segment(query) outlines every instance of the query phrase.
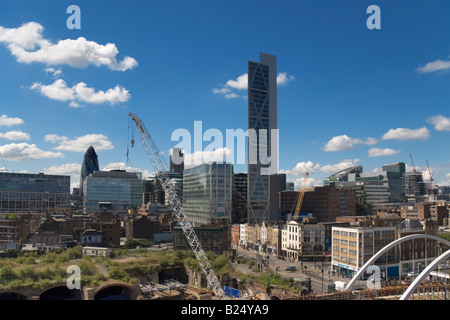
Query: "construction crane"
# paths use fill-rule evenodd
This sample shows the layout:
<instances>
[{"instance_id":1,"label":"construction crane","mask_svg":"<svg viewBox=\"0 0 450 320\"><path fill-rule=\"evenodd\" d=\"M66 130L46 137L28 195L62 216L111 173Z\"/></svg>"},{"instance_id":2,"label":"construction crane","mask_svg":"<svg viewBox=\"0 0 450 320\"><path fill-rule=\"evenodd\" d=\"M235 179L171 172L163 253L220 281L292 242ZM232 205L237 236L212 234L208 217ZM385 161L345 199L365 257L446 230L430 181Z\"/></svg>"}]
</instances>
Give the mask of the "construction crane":
<instances>
[{"instance_id":1,"label":"construction crane","mask_svg":"<svg viewBox=\"0 0 450 320\"><path fill-rule=\"evenodd\" d=\"M428 163L428 160L426 160L428 173L429 173L430 187L430 195L433 194L432 182L433 180L432 173Z\"/></svg>"},{"instance_id":2,"label":"construction crane","mask_svg":"<svg viewBox=\"0 0 450 320\"><path fill-rule=\"evenodd\" d=\"M296 221L298 220L298 216L300 212L302 204L304 197L306 184L309 173L307 172L306 172L302 182L302 187L297 190L300 191L300 192L298 196L296 206L295 208L293 220Z\"/></svg>"},{"instance_id":3,"label":"construction crane","mask_svg":"<svg viewBox=\"0 0 450 320\"><path fill-rule=\"evenodd\" d=\"M412 165L413 169L413 172L416 172L416 170L413 160L411 153L409 153Z\"/></svg>"},{"instance_id":4,"label":"construction crane","mask_svg":"<svg viewBox=\"0 0 450 320\"><path fill-rule=\"evenodd\" d=\"M224 299L230 299L225 294L219 281L206 255L190 221L186 217L185 212L174 188L169 179L164 162L161 159L159 150L144 125L141 119L133 113L129 113L129 115L135 123L140 136L141 142L154 169L157 177L163 189L168 196L169 200L169 205L176 216L187 239L187 240L197 259L213 292L218 296Z\"/></svg>"}]
</instances>

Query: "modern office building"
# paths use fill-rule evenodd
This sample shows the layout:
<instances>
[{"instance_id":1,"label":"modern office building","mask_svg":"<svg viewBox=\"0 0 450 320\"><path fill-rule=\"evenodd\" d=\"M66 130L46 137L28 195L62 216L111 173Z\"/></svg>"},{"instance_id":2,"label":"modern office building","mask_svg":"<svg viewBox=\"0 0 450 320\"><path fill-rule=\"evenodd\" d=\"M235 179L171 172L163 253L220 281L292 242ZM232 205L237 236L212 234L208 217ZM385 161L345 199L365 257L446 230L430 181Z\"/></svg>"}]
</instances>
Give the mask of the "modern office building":
<instances>
[{"instance_id":1,"label":"modern office building","mask_svg":"<svg viewBox=\"0 0 450 320\"><path fill-rule=\"evenodd\" d=\"M141 206L143 202L143 182L141 173L131 172L127 172L123 170L113 170L109 171L96 171L92 173L83 180L84 197L83 198L84 211L87 213L97 213L105 211L124 212L129 208L136 208Z\"/></svg>"},{"instance_id":2,"label":"modern office building","mask_svg":"<svg viewBox=\"0 0 450 320\"><path fill-rule=\"evenodd\" d=\"M70 207L70 176L58 175L48 175L43 173L35 174L22 173L0 172L0 214L23 213L46 213L56 208Z\"/></svg>"},{"instance_id":3,"label":"modern office building","mask_svg":"<svg viewBox=\"0 0 450 320\"><path fill-rule=\"evenodd\" d=\"M94 149L91 145L87 150L83 158L80 175L80 184L79 188L80 196L83 196L83 181L87 176L95 171L100 171L99 166L98 157Z\"/></svg>"},{"instance_id":4,"label":"modern office building","mask_svg":"<svg viewBox=\"0 0 450 320\"><path fill-rule=\"evenodd\" d=\"M241 223L245 220L247 220L247 215L248 211L247 204L247 184L248 182L247 177L247 173L234 173L233 187L232 200L233 205L232 216L232 223Z\"/></svg>"},{"instance_id":5,"label":"modern office building","mask_svg":"<svg viewBox=\"0 0 450 320\"><path fill-rule=\"evenodd\" d=\"M389 188L390 194L391 192L391 197L390 202L403 202L405 193L403 182L405 171L406 173L406 165L402 162L397 162L399 163L388 164L381 167L386 176L388 182Z\"/></svg>"},{"instance_id":6,"label":"modern office building","mask_svg":"<svg viewBox=\"0 0 450 320\"><path fill-rule=\"evenodd\" d=\"M270 185L271 181L271 175L276 174L278 165L278 147L277 136L272 136L277 128L277 77L276 56L260 53L260 62L248 61L248 128L249 132L248 147L248 215L249 219L258 219L253 223L268 220L277 219L276 214L271 212L271 189ZM268 157L264 160L262 155ZM250 132L255 134L253 137Z\"/></svg>"},{"instance_id":7,"label":"modern office building","mask_svg":"<svg viewBox=\"0 0 450 320\"><path fill-rule=\"evenodd\" d=\"M232 194L233 168L233 164L212 162L211 164L205 164L184 170L183 179L183 207L187 217L195 227L199 227L203 225L217 224L221 223L230 224L232 217Z\"/></svg>"}]
</instances>

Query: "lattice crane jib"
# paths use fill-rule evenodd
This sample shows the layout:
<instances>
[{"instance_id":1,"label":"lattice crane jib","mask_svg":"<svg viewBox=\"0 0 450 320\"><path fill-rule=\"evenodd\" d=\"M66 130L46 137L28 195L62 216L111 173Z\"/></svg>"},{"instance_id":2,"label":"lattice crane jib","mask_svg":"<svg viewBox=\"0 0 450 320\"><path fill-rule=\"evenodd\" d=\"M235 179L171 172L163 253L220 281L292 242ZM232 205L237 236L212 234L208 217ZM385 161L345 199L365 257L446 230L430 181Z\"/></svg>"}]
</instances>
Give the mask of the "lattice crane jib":
<instances>
[{"instance_id":1,"label":"lattice crane jib","mask_svg":"<svg viewBox=\"0 0 450 320\"><path fill-rule=\"evenodd\" d=\"M169 200L169 205L176 216L179 222L188 242L196 257L199 264L202 269L211 288L216 295L228 300L228 298L225 294L219 281L205 253L192 225L186 217L185 212L174 188L169 179L164 162L161 159L159 150L144 125L141 119L133 113L129 113L129 115L135 123L139 133L142 144L152 165L158 179L163 189L168 196Z\"/></svg>"}]
</instances>

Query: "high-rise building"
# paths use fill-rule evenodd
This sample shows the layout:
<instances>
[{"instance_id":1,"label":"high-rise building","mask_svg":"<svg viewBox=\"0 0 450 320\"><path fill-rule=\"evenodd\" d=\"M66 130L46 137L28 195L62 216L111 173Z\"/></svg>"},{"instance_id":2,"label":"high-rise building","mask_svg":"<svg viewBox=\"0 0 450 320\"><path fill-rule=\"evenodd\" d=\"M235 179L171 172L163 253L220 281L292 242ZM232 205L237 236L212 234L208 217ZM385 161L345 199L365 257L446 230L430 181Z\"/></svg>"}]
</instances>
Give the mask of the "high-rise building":
<instances>
[{"instance_id":1,"label":"high-rise building","mask_svg":"<svg viewBox=\"0 0 450 320\"><path fill-rule=\"evenodd\" d=\"M424 194L425 196L425 184L424 184L422 172L412 171L414 172L406 172L404 175L404 186L405 194L407 201L413 203L420 202L425 199Z\"/></svg>"},{"instance_id":2,"label":"high-rise building","mask_svg":"<svg viewBox=\"0 0 450 320\"><path fill-rule=\"evenodd\" d=\"M46 213L58 207L70 207L70 176L58 175L48 175L43 173L35 174L22 173L0 172L0 213L6 214L15 213Z\"/></svg>"},{"instance_id":3,"label":"high-rise building","mask_svg":"<svg viewBox=\"0 0 450 320\"><path fill-rule=\"evenodd\" d=\"M173 173L178 173L182 175L184 170L184 154L183 154L181 149L179 148L174 148L172 149L172 153L170 156L170 172Z\"/></svg>"},{"instance_id":4,"label":"high-rise building","mask_svg":"<svg viewBox=\"0 0 450 320\"><path fill-rule=\"evenodd\" d=\"M232 223L242 223L243 219L247 218L247 177L247 173L234 173L233 188L232 200L233 206L232 219Z\"/></svg>"},{"instance_id":5,"label":"high-rise building","mask_svg":"<svg viewBox=\"0 0 450 320\"><path fill-rule=\"evenodd\" d=\"M219 223L231 224L232 215L232 193L233 165L226 163L218 163L214 162L210 164L205 164L184 170L183 181L183 206L187 219L196 227Z\"/></svg>"},{"instance_id":6,"label":"high-rise building","mask_svg":"<svg viewBox=\"0 0 450 320\"><path fill-rule=\"evenodd\" d=\"M113 170L109 171L96 171L92 173L83 180L84 192L83 203L85 212L90 213L99 213L103 211L124 212L129 208L136 208L141 206L143 202L143 182L141 173L133 172L127 172L123 170Z\"/></svg>"},{"instance_id":7,"label":"high-rise building","mask_svg":"<svg viewBox=\"0 0 450 320\"><path fill-rule=\"evenodd\" d=\"M80 182L80 195L83 196L83 182L84 178L85 178L95 171L100 171L99 166L98 157L93 146L90 146L87 150L83 158L82 167L81 165Z\"/></svg>"},{"instance_id":8,"label":"high-rise building","mask_svg":"<svg viewBox=\"0 0 450 320\"><path fill-rule=\"evenodd\" d=\"M397 163L389 164L382 166L382 169L385 173L388 181L389 189L391 193L391 197L390 202L403 202L405 193L403 182L405 171L406 173L406 165L402 161Z\"/></svg>"},{"instance_id":9,"label":"high-rise building","mask_svg":"<svg viewBox=\"0 0 450 320\"><path fill-rule=\"evenodd\" d=\"M260 53L260 62L248 61L248 128L249 132L248 147L248 217L250 222L256 217L257 222L274 219L278 219L277 212L271 212L271 175L277 173L278 161L278 146L277 137L272 135L277 128L277 77L276 56ZM252 132L256 136L251 136Z\"/></svg>"}]
</instances>

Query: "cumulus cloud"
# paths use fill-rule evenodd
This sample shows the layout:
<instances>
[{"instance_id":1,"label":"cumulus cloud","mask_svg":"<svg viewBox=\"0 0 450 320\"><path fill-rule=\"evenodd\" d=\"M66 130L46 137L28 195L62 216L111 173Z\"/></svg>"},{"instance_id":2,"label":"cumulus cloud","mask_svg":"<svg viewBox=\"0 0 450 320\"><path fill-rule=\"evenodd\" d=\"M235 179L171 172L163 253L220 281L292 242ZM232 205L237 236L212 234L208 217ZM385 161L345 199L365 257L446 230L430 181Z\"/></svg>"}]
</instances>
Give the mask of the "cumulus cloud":
<instances>
[{"instance_id":1,"label":"cumulus cloud","mask_svg":"<svg viewBox=\"0 0 450 320\"><path fill-rule=\"evenodd\" d=\"M6 126L10 127L10 126L23 124L25 122L21 119L16 117L12 118L8 117L7 115L3 114L0 118L0 126Z\"/></svg>"},{"instance_id":2,"label":"cumulus cloud","mask_svg":"<svg viewBox=\"0 0 450 320\"><path fill-rule=\"evenodd\" d=\"M225 98L230 99L241 97L246 99L246 95L240 95L232 90L242 91L248 89L248 74L246 73L239 76L235 79L231 79L226 82L221 88L213 88L212 91L215 94L223 95ZM295 79L295 77L286 73L287 72L282 72L277 75L277 85L280 86L285 85Z\"/></svg>"},{"instance_id":3,"label":"cumulus cloud","mask_svg":"<svg viewBox=\"0 0 450 320\"><path fill-rule=\"evenodd\" d=\"M280 173L284 173L287 175L295 176L297 177L302 176L307 172L311 174L318 172L321 168L321 164L316 164L311 161L307 161L309 162L301 162L297 163L295 167L291 170L280 170Z\"/></svg>"},{"instance_id":4,"label":"cumulus cloud","mask_svg":"<svg viewBox=\"0 0 450 320\"><path fill-rule=\"evenodd\" d=\"M336 164L331 164L325 165L321 167L321 171L325 173L334 173L357 165L360 160L358 159L346 159Z\"/></svg>"},{"instance_id":5,"label":"cumulus cloud","mask_svg":"<svg viewBox=\"0 0 450 320\"><path fill-rule=\"evenodd\" d=\"M8 140L17 141L23 140L28 141L30 140L30 135L27 133L20 131L11 131L4 133L0 133L0 138L3 138Z\"/></svg>"},{"instance_id":6,"label":"cumulus cloud","mask_svg":"<svg viewBox=\"0 0 450 320\"><path fill-rule=\"evenodd\" d=\"M133 58L126 56L121 62L116 59L119 52L114 43L108 43L104 46L93 41L89 41L84 38L60 40L54 44L43 36L44 27L38 23L34 22L28 22L17 28L7 28L0 26L0 43L4 43L18 62L25 63L43 63L52 66L63 65L67 65L78 68L85 68L91 65L98 66L105 66L112 70L119 71L125 71L133 68L137 66L137 61Z\"/></svg>"},{"instance_id":7,"label":"cumulus cloud","mask_svg":"<svg viewBox=\"0 0 450 320\"><path fill-rule=\"evenodd\" d=\"M114 163L110 163L102 167L103 172L104 171L117 170L124 170L128 172L132 172L141 173L143 177L146 177L154 175L154 172L150 172L150 171L146 169L142 170L141 168L132 167L127 165L123 162L118 162Z\"/></svg>"},{"instance_id":8,"label":"cumulus cloud","mask_svg":"<svg viewBox=\"0 0 450 320\"><path fill-rule=\"evenodd\" d=\"M389 156L401 153L400 152L400 150L396 150L388 148L383 149L379 148L370 148L368 152L369 157Z\"/></svg>"},{"instance_id":9,"label":"cumulus cloud","mask_svg":"<svg viewBox=\"0 0 450 320\"><path fill-rule=\"evenodd\" d=\"M355 149L357 144L360 144L373 145L377 143L376 139L370 137L365 140L364 140L357 138L352 138L346 135L339 135L341 136L336 136L326 143L324 147L324 151L343 151L348 150Z\"/></svg>"},{"instance_id":10,"label":"cumulus cloud","mask_svg":"<svg viewBox=\"0 0 450 320\"><path fill-rule=\"evenodd\" d=\"M52 74L54 78L57 78L61 76L62 74L62 69L60 68L54 69L56 68L50 67L44 69L45 72L48 73Z\"/></svg>"},{"instance_id":11,"label":"cumulus cloud","mask_svg":"<svg viewBox=\"0 0 450 320\"><path fill-rule=\"evenodd\" d=\"M59 175L63 175L70 176L71 178L71 188L78 188L79 186L80 173L81 169L81 165L77 163L65 163L67 164L55 165L54 165L48 168L43 169L42 171L46 174Z\"/></svg>"},{"instance_id":12,"label":"cumulus cloud","mask_svg":"<svg viewBox=\"0 0 450 320\"><path fill-rule=\"evenodd\" d=\"M0 152L3 158L7 160L18 161L25 161L36 160L44 158L62 158L65 156L60 152L55 152L45 151L38 148L35 144L21 143L13 143L0 146Z\"/></svg>"},{"instance_id":13,"label":"cumulus cloud","mask_svg":"<svg viewBox=\"0 0 450 320\"><path fill-rule=\"evenodd\" d=\"M430 117L427 121L429 123L435 126L434 127L434 128L439 131L450 131L450 118L447 118L441 115L437 115L437 116Z\"/></svg>"},{"instance_id":14,"label":"cumulus cloud","mask_svg":"<svg viewBox=\"0 0 450 320\"><path fill-rule=\"evenodd\" d=\"M129 91L118 85L106 91L97 91L93 88L88 87L84 82L80 82L72 87L68 87L65 81L61 79L57 79L53 84L48 85L44 85L40 83L34 83L30 88L30 89L39 91L42 95L54 100L63 101L70 101L70 106L76 108L81 106L80 102L92 104L98 104L109 103L111 106L119 103L127 102L130 97Z\"/></svg>"},{"instance_id":15,"label":"cumulus cloud","mask_svg":"<svg viewBox=\"0 0 450 320\"><path fill-rule=\"evenodd\" d=\"M419 67L417 70L420 73L429 73L441 71L446 71L450 70L450 61L446 60L448 61L438 59L438 60L433 61L428 63L424 66Z\"/></svg>"},{"instance_id":16,"label":"cumulus cloud","mask_svg":"<svg viewBox=\"0 0 450 320\"><path fill-rule=\"evenodd\" d=\"M430 134L428 129L425 127L421 127L423 128L415 129L403 128L391 129L386 133L383 135L382 139L385 140L398 140L402 141L407 140L415 140L419 139L424 140L428 139Z\"/></svg>"},{"instance_id":17,"label":"cumulus cloud","mask_svg":"<svg viewBox=\"0 0 450 320\"><path fill-rule=\"evenodd\" d=\"M74 139L69 139L68 137L55 135L56 134L49 134L45 136L45 141L54 143L59 145L56 147L54 147L55 150L77 152L85 152L89 146L93 146L97 150L109 150L115 148L106 136L101 134L88 134L84 136L78 137Z\"/></svg>"},{"instance_id":18,"label":"cumulus cloud","mask_svg":"<svg viewBox=\"0 0 450 320\"><path fill-rule=\"evenodd\" d=\"M281 73L279 73L277 77L277 85L280 86L285 85L290 82L296 79L295 78L295 77L291 75L289 75L285 72Z\"/></svg>"}]
</instances>

